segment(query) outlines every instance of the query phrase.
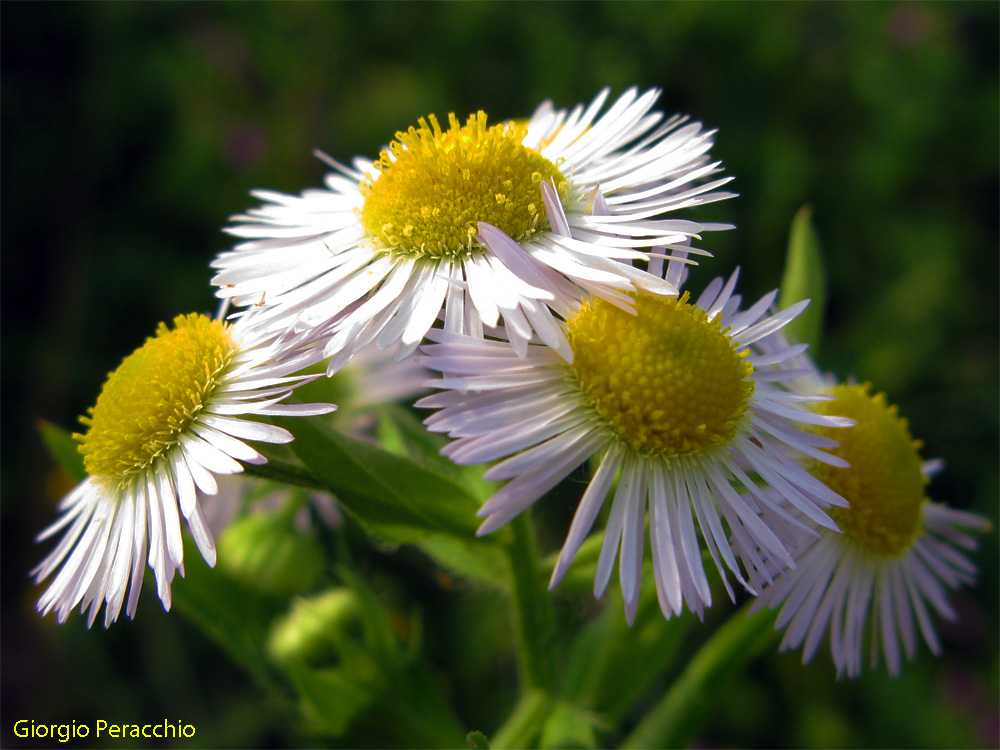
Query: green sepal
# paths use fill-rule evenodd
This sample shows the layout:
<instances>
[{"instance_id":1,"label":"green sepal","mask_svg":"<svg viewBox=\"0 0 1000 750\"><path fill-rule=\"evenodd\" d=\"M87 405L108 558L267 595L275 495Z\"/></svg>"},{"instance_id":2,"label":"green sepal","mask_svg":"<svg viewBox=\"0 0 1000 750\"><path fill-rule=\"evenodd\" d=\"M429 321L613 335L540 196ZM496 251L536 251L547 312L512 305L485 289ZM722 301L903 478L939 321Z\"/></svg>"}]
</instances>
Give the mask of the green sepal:
<instances>
[{"instance_id":1,"label":"green sepal","mask_svg":"<svg viewBox=\"0 0 1000 750\"><path fill-rule=\"evenodd\" d=\"M87 472L84 463L84 456L80 453L78 441L72 437L70 432L45 420L38 420L37 425L40 434L51 456L58 466L65 470L74 482L79 482L86 478Z\"/></svg>"},{"instance_id":2,"label":"green sepal","mask_svg":"<svg viewBox=\"0 0 1000 750\"><path fill-rule=\"evenodd\" d=\"M335 495L341 506L374 535L392 543L413 542L433 534L449 534L466 538L474 536L478 523L475 513L480 504L469 490L453 478L409 458L390 453L380 448L335 432L314 420L275 418L275 423L289 430L296 438L291 448L302 462L324 485L325 489Z\"/></svg>"},{"instance_id":3,"label":"green sepal","mask_svg":"<svg viewBox=\"0 0 1000 750\"><path fill-rule=\"evenodd\" d=\"M820 340L824 323L826 299L826 274L818 237L811 219L812 208L804 205L791 222L788 248L778 304L781 310L804 299L812 300L807 308L783 329L788 337L794 342L807 342L811 344L811 353L815 356Z\"/></svg>"}]
</instances>

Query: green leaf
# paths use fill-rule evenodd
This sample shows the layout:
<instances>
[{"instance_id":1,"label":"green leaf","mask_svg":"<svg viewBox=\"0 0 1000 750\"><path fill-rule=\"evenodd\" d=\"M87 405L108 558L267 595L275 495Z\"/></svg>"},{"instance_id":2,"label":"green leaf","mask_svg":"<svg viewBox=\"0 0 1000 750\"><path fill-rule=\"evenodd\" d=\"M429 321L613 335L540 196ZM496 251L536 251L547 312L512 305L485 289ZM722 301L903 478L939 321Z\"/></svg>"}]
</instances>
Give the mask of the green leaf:
<instances>
[{"instance_id":1,"label":"green leaf","mask_svg":"<svg viewBox=\"0 0 1000 750\"><path fill-rule=\"evenodd\" d=\"M475 515L480 503L465 487L454 479L406 457L395 455L375 446L339 434L314 420L282 418L273 420L294 434L293 450L306 467L326 485L326 489L335 495L343 508L350 513L371 533L393 543L413 542L433 534L448 534L466 538L472 538L479 523Z\"/></svg>"},{"instance_id":2,"label":"green leaf","mask_svg":"<svg viewBox=\"0 0 1000 750\"><path fill-rule=\"evenodd\" d=\"M441 455L440 450L448 442L441 436L428 432L413 412L397 404L382 406L378 411L378 435L380 445L387 450L398 455L408 456L425 466L451 477L463 485L483 504L499 488L500 484L483 479L484 469L481 465L462 466Z\"/></svg>"},{"instance_id":3,"label":"green leaf","mask_svg":"<svg viewBox=\"0 0 1000 750\"><path fill-rule=\"evenodd\" d=\"M799 316L785 327L786 335L795 340L810 343L813 356L819 345L823 327L826 301L826 283L825 270L818 237L811 219L812 208L805 205L796 215L791 224L789 242L778 307L783 309L804 299L811 299L810 304Z\"/></svg>"},{"instance_id":4,"label":"green leaf","mask_svg":"<svg viewBox=\"0 0 1000 750\"><path fill-rule=\"evenodd\" d=\"M428 432L412 412L398 404L388 404L376 409L378 442L383 448L397 455L404 455L418 460L422 460L445 467L458 468L455 464L438 453L446 442L441 436Z\"/></svg>"},{"instance_id":5,"label":"green leaf","mask_svg":"<svg viewBox=\"0 0 1000 750\"><path fill-rule=\"evenodd\" d=\"M79 482L86 478L87 474L84 464L84 457L79 451L79 442L72 437L71 433L45 420L39 420L37 424L42 438L50 454L57 464L66 471L75 482Z\"/></svg>"},{"instance_id":6,"label":"green leaf","mask_svg":"<svg viewBox=\"0 0 1000 750\"><path fill-rule=\"evenodd\" d=\"M745 607L734 612L698 651L664 697L654 706L622 744L622 748L687 747L695 737L717 701L725 699L727 682L776 638L774 627L776 613L769 610L747 617Z\"/></svg>"},{"instance_id":7,"label":"green leaf","mask_svg":"<svg viewBox=\"0 0 1000 750\"><path fill-rule=\"evenodd\" d=\"M508 588L507 561L500 548L496 545L475 537L465 539L452 536L435 535L415 542L416 546L438 565L450 573L469 580L492 585L505 590Z\"/></svg>"}]
</instances>

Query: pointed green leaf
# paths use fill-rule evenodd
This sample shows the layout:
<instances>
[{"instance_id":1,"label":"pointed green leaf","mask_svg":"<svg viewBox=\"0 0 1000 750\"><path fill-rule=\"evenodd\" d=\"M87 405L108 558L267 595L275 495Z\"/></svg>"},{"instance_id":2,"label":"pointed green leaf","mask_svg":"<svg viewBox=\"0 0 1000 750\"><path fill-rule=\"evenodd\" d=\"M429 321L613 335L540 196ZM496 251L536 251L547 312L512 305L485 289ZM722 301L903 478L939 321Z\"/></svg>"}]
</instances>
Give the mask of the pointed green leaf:
<instances>
[{"instance_id":1,"label":"pointed green leaf","mask_svg":"<svg viewBox=\"0 0 1000 750\"><path fill-rule=\"evenodd\" d=\"M783 309L804 299L811 300L809 306L794 320L785 327L786 334L795 340L810 343L814 355L819 344L823 326L826 301L826 275L818 237L811 219L812 207L804 206L796 215L791 224L788 249L779 300L779 307Z\"/></svg>"},{"instance_id":2,"label":"pointed green leaf","mask_svg":"<svg viewBox=\"0 0 1000 750\"><path fill-rule=\"evenodd\" d=\"M445 467L457 467L453 462L439 455L440 448L447 442L441 436L427 431L411 411L397 404L389 404L381 407L376 411L377 421L377 434L380 445L387 450L398 455L405 455L415 459L422 460Z\"/></svg>"},{"instance_id":3,"label":"pointed green leaf","mask_svg":"<svg viewBox=\"0 0 1000 750\"><path fill-rule=\"evenodd\" d=\"M475 515L480 503L461 483L442 473L406 457L395 455L380 448L337 433L314 420L285 418L274 420L295 435L293 450L305 466L326 485L326 489L335 495L342 506L373 534L393 543L413 542L433 534L449 534L466 538L474 537L479 522Z\"/></svg>"},{"instance_id":4,"label":"pointed green leaf","mask_svg":"<svg viewBox=\"0 0 1000 750\"><path fill-rule=\"evenodd\" d=\"M84 457L79 451L79 443L72 437L71 433L45 420L38 420L38 428L42 438L52 457L60 467L66 471L75 482L79 482L86 478L87 474L84 464Z\"/></svg>"},{"instance_id":5,"label":"pointed green leaf","mask_svg":"<svg viewBox=\"0 0 1000 750\"><path fill-rule=\"evenodd\" d=\"M387 450L398 455L407 456L426 466L451 477L463 485L483 503L499 488L500 484L483 479L485 468L479 465L467 466L457 465L439 452L447 442L442 436L427 431L414 413L398 404L391 404L378 409L378 429L379 443Z\"/></svg>"}]
</instances>

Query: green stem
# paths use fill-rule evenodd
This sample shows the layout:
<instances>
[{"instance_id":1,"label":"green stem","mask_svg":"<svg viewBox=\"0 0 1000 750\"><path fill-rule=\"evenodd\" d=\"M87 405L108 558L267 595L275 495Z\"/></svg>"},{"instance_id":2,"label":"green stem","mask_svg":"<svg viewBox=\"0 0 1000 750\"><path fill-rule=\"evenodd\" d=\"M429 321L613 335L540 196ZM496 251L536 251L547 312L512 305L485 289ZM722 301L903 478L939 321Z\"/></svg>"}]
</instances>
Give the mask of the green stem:
<instances>
[{"instance_id":1,"label":"green stem","mask_svg":"<svg viewBox=\"0 0 1000 750\"><path fill-rule=\"evenodd\" d=\"M511 593L515 618L515 630L520 674L524 689L537 689L553 694L556 685L554 617L550 595L541 582L537 564L538 558L534 531L527 510L509 524L514 534L506 549L511 577Z\"/></svg>"},{"instance_id":2,"label":"green stem","mask_svg":"<svg viewBox=\"0 0 1000 750\"><path fill-rule=\"evenodd\" d=\"M701 647L667 693L646 715L635 729L624 741L621 748L686 747L698 732L713 706L725 693L725 681L731 678L773 641L776 636L773 627L777 614L769 610L746 617L746 606L734 613Z\"/></svg>"},{"instance_id":3,"label":"green stem","mask_svg":"<svg viewBox=\"0 0 1000 750\"><path fill-rule=\"evenodd\" d=\"M539 735L552 708L554 700L550 692L530 689L525 691L514 710L505 722L489 740L491 750L503 750L507 748L524 748L532 746Z\"/></svg>"}]
</instances>

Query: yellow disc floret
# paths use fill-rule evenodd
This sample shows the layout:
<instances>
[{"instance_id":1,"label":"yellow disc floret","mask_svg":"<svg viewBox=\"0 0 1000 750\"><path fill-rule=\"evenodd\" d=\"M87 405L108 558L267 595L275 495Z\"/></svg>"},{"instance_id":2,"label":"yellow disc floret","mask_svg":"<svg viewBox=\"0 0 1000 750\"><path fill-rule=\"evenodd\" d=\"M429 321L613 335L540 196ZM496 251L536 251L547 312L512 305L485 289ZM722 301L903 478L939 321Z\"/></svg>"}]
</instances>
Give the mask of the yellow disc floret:
<instances>
[{"instance_id":1,"label":"yellow disc floret","mask_svg":"<svg viewBox=\"0 0 1000 750\"><path fill-rule=\"evenodd\" d=\"M434 115L419 119L419 126L398 134L387 150L383 150L374 166L380 171L376 178L362 182L360 188L365 200L361 213L361 223L380 248L408 257L464 256L474 248L478 221L494 225L519 242L546 226L540 183L554 181L558 192L564 196L567 184L559 169L536 150L522 145L527 131L525 124L505 123L487 127L485 113L480 111L461 126L454 114L449 115L449 129L443 131Z\"/></svg>"},{"instance_id":2,"label":"yellow disc floret","mask_svg":"<svg viewBox=\"0 0 1000 750\"><path fill-rule=\"evenodd\" d=\"M632 315L602 300L587 303L567 323L567 335L574 353L573 378L591 406L619 438L637 452L670 456L697 454L728 445L736 434L754 392L753 369L736 343L721 328L720 315L709 321L704 310L690 304L686 292L680 300L638 295L635 304L637 315Z\"/></svg>"},{"instance_id":3,"label":"yellow disc floret","mask_svg":"<svg viewBox=\"0 0 1000 750\"><path fill-rule=\"evenodd\" d=\"M898 416L897 407L888 405L884 394L870 395L868 384L856 385L837 385L831 392L837 400L819 404L821 413L843 416L856 420L857 424L849 429L824 428L821 432L839 442L841 447L829 451L850 463L850 468L839 468L819 463L814 471L818 478L850 503L850 508L833 508L831 514L845 534L872 553L881 556L894 556L910 548L920 528L920 510L925 497L926 478L922 474L919 453L920 442L911 438L907 421Z\"/></svg>"},{"instance_id":4,"label":"yellow disc floret","mask_svg":"<svg viewBox=\"0 0 1000 750\"><path fill-rule=\"evenodd\" d=\"M85 435L77 435L87 471L94 478L119 486L147 467L174 445L205 405L237 350L226 324L198 314L175 317L173 331L161 322L156 334L130 355L109 376L94 407L89 410L89 417L79 418L89 429Z\"/></svg>"}]
</instances>

